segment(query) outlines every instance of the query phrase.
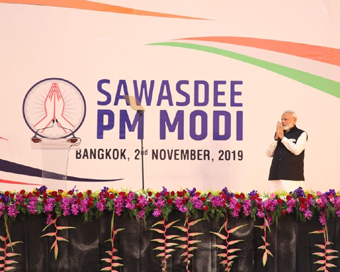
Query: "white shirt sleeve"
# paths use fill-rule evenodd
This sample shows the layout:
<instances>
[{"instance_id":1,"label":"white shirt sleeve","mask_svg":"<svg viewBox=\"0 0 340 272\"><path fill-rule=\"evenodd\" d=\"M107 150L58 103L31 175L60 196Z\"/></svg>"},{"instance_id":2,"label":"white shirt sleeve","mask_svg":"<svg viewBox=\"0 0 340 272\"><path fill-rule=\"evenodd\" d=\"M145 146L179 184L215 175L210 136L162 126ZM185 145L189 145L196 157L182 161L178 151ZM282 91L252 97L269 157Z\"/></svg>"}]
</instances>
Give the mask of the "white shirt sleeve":
<instances>
[{"instance_id":1,"label":"white shirt sleeve","mask_svg":"<svg viewBox=\"0 0 340 272\"><path fill-rule=\"evenodd\" d=\"M305 132L303 132L297 140L296 143L289 139L285 137L283 137L283 139L281 141L290 152L297 156L298 155L304 150L307 143L307 133Z\"/></svg>"},{"instance_id":2,"label":"white shirt sleeve","mask_svg":"<svg viewBox=\"0 0 340 272\"><path fill-rule=\"evenodd\" d=\"M269 146L266 152L267 156L269 157L273 157L275 149L276 149L278 141L277 143L277 141L273 141Z\"/></svg>"}]
</instances>

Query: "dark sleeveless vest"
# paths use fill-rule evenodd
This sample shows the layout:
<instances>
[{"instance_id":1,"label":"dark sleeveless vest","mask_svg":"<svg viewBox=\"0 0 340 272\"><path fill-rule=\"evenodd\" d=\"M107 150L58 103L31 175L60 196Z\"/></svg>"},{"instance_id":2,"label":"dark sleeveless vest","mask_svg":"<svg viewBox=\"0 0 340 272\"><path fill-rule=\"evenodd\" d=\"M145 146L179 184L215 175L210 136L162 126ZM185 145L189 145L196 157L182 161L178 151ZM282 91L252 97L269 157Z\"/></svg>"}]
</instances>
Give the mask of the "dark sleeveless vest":
<instances>
[{"instance_id":1,"label":"dark sleeveless vest","mask_svg":"<svg viewBox=\"0 0 340 272\"><path fill-rule=\"evenodd\" d=\"M269 180L299 180L304 181L304 159L305 149L297 156L290 152L281 142L281 140L278 140L277 146L274 153L270 170L269 176ZM304 131L295 126L287 132L285 130L285 137L289 139L293 139L297 140Z\"/></svg>"}]
</instances>

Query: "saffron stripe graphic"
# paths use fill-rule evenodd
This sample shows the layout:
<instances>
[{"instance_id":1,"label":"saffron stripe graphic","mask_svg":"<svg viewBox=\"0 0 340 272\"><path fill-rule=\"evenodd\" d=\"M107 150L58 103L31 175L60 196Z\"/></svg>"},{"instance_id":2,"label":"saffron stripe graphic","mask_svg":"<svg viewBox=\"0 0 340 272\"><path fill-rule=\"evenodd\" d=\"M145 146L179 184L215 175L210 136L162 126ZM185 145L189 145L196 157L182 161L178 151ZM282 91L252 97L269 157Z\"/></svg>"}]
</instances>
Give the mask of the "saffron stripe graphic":
<instances>
[{"instance_id":1,"label":"saffron stripe graphic","mask_svg":"<svg viewBox=\"0 0 340 272\"><path fill-rule=\"evenodd\" d=\"M215 37L195 37L180 39L181 40L208 41L221 43L238 45L261 49L272 51L305 58L338 66L340 66L340 49L319 46L307 44L298 43L283 41L264 39L253 38L243 37L237 37L217 36Z\"/></svg>"},{"instance_id":2,"label":"saffron stripe graphic","mask_svg":"<svg viewBox=\"0 0 340 272\"><path fill-rule=\"evenodd\" d=\"M65 180L65 175L47 171L44 171L40 169L31 167L16 163L0 159L0 171L24 175L32 177L43 177L43 173L45 178L49 178L59 180ZM116 181L123 180L122 178L116 179L94 179L75 177L71 176L67 176L66 180L70 181L89 182L111 182Z\"/></svg>"},{"instance_id":3,"label":"saffron stripe graphic","mask_svg":"<svg viewBox=\"0 0 340 272\"><path fill-rule=\"evenodd\" d=\"M41 186L41 184L29 183L22 182L12 181L0 179L0 183L12 184L21 185L28 185Z\"/></svg>"},{"instance_id":4,"label":"saffron stripe graphic","mask_svg":"<svg viewBox=\"0 0 340 272\"><path fill-rule=\"evenodd\" d=\"M0 0L0 3L21 4L35 5L56 7L87 10L116 13L124 14L145 16L158 17L171 18L184 19L207 20L207 19L193 17L162 13L149 11L140 10L118 6L106 4L84 0Z\"/></svg>"},{"instance_id":5,"label":"saffron stripe graphic","mask_svg":"<svg viewBox=\"0 0 340 272\"><path fill-rule=\"evenodd\" d=\"M269 62L259 59L240 54L230 51L218 48L202 45L188 43L174 42L164 42L160 43L152 43L148 45L169 46L197 50L205 52L219 55L237 60L271 71L309 86L329 94L338 98L340 98L340 82L339 82L322 77L299 70Z\"/></svg>"}]
</instances>

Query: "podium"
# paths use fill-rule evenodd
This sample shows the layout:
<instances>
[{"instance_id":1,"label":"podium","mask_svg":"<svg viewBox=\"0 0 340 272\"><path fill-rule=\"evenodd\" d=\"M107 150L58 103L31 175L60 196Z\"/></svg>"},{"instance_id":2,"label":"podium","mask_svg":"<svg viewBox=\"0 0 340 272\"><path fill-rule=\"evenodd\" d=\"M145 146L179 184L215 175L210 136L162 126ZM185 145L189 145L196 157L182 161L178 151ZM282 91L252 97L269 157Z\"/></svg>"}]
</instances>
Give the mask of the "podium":
<instances>
[{"instance_id":1,"label":"podium","mask_svg":"<svg viewBox=\"0 0 340 272\"><path fill-rule=\"evenodd\" d=\"M31 148L35 150L41 150L42 166L42 185L44 185L50 190L59 190L57 189L67 190L67 177L68 167L69 153L71 149L76 149L80 144L80 138L73 137L71 138L63 138L53 139L33 137L31 139Z\"/></svg>"}]
</instances>

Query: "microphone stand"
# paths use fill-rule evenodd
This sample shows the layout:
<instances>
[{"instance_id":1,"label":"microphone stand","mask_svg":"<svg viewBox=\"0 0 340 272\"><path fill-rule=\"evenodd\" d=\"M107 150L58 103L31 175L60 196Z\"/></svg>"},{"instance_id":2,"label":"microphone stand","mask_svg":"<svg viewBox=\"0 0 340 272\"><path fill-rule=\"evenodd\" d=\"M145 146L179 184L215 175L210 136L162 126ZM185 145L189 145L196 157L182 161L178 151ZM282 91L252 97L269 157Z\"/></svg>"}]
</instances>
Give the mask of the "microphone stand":
<instances>
[{"instance_id":1,"label":"microphone stand","mask_svg":"<svg viewBox=\"0 0 340 272\"><path fill-rule=\"evenodd\" d=\"M143 118L143 111L141 110L136 111L139 113L141 123L140 127L141 143L141 159L142 175L142 188L144 191L144 152L143 141L144 135Z\"/></svg>"}]
</instances>

